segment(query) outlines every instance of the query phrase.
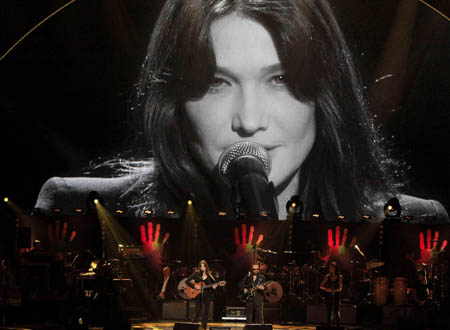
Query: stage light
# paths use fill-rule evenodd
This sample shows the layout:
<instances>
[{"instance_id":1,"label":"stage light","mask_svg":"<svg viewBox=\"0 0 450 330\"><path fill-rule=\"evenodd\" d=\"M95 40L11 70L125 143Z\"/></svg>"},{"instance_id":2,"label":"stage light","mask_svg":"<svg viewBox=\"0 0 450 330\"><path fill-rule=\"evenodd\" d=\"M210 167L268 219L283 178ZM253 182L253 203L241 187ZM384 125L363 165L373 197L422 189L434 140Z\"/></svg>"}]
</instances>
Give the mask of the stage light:
<instances>
[{"instance_id":1,"label":"stage light","mask_svg":"<svg viewBox=\"0 0 450 330\"><path fill-rule=\"evenodd\" d=\"M76 213L81 213L83 210L81 208L77 208L73 211Z\"/></svg>"},{"instance_id":2,"label":"stage light","mask_svg":"<svg viewBox=\"0 0 450 330\"><path fill-rule=\"evenodd\" d=\"M192 200L188 200L187 203L188 205L192 205Z\"/></svg>"},{"instance_id":3,"label":"stage light","mask_svg":"<svg viewBox=\"0 0 450 330\"><path fill-rule=\"evenodd\" d=\"M225 216L228 214L224 211L219 211L218 214L220 216Z\"/></svg>"},{"instance_id":4,"label":"stage light","mask_svg":"<svg viewBox=\"0 0 450 330\"><path fill-rule=\"evenodd\" d=\"M399 218L401 214L401 206L399 201L398 198L394 197L390 199L389 199L387 203L384 206L384 214L386 218Z\"/></svg>"},{"instance_id":5,"label":"stage light","mask_svg":"<svg viewBox=\"0 0 450 330\"><path fill-rule=\"evenodd\" d=\"M122 214L125 212L123 210L119 209L118 208L115 212L118 214Z\"/></svg>"},{"instance_id":6,"label":"stage light","mask_svg":"<svg viewBox=\"0 0 450 330\"><path fill-rule=\"evenodd\" d=\"M292 216L296 219L300 219L302 217L303 209L303 204L301 200L299 195L294 195L287 201L286 206L286 211L288 215L289 216L287 217Z\"/></svg>"},{"instance_id":7,"label":"stage light","mask_svg":"<svg viewBox=\"0 0 450 330\"><path fill-rule=\"evenodd\" d=\"M94 198L94 203L97 204L99 204L99 200L96 198L95 200Z\"/></svg>"},{"instance_id":8,"label":"stage light","mask_svg":"<svg viewBox=\"0 0 450 330\"><path fill-rule=\"evenodd\" d=\"M59 208L55 208L54 207L53 212L58 213L59 213L63 210Z\"/></svg>"},{"instance_id":9,"label":"stage light","mask_svg":"<svg viewBox=\"0 0 450 330\"><path fill-rule=\"evenodd\" d=\"M6 204L9 200L8 197L6 197L3 199Z\"/></svg>"},{"instance_id":10,"label":"stage light","mask_svg":"<svg viewBox=\"0 0 450 330\"><path fill-rule=\"evenodd\" d=\"M174 213L176 212L172 210L168 210L167 213L167 214L172 215L176 214Z\"/></svg>"},{"instance_id":11,"label":"stage light","mask_svg":"<svg viewBox=\"0 0 450 330\"><path fill-rule=\"evenodd\" d=\"M338 215L337 218L341 220L342 220L346 217L342 215Z\"/></svg>"},{"instance_id":12,"label":"stage light","mask_svg":"<svg viewBox=\"0 0 450 330\"><path fill-rule=\"evenodd\" d=\"M317 213L313 213L312 216L312 217L317 218L321 217L319 216L321 215Z\"/></svg>"},{"instance_id":13,"label":"stage light","mask_svg":"<svg viewBox=\"0 0 450 330\"><path fill-rule=\"evenodd\" d=\"M149 215L150 215L154 212L150 209L146 209L145 211L144 209L144 214L148 216Z\"/></svg>"},{"instance_id":14,"label":"stage light","mask_svg":"<svg viewBox=\"0 0 450 330\"><path fill-rule=\"evenodd\" d=\"M370 219L372 217L369 215L362 215L362 218L366 220Z\"/></svg>"}]
</instances>

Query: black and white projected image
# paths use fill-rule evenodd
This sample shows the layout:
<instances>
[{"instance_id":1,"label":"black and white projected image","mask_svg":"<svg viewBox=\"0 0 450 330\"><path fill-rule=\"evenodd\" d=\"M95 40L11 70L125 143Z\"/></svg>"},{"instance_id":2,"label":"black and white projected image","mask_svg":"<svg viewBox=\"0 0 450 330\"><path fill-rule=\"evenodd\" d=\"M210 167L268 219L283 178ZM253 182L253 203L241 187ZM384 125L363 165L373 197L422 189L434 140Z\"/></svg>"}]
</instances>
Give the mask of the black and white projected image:
<instances>
[{"instance_id":1,"label":"black and white projected image","mask_svg":"<svg viewBox=\"0 0 450 330\"><path fill-rule=\"evenodd\" d=\"M450 67L448 55L449 22L438 13L417 2L372 4L368 2L212 0L208 1L167 0L145 3L115 1L102 7L80 3L64 10L0 62L13 75L14 68L32 82L19 88L9 87L3 92L7 117L12 124L10 131L22 128L22 144L34 144L28 155L18 157L28 161L29 172L39 173L33 184L36 211L51 216L55 207L70 215L77 209L87 210L92 196L97 196L110 210L125 209L130 217L144 217L147 211L159 217L182 217L187 201L191 200L198 215L205 220L252 218L283 220L293 215L308 221L315 215L328 220L361 221L363 214L375 221L389 216L412 222L448 223L448 153L444 145L448 138L448 118ZM44 42L47 55L38 49L39 58L34 66L25 50ZM83 25L75 18L84 6L91 12ZM43 68L46 56L57 60ZM30 67L34 75L23 74Z\"/></svg>"}]
</instances>

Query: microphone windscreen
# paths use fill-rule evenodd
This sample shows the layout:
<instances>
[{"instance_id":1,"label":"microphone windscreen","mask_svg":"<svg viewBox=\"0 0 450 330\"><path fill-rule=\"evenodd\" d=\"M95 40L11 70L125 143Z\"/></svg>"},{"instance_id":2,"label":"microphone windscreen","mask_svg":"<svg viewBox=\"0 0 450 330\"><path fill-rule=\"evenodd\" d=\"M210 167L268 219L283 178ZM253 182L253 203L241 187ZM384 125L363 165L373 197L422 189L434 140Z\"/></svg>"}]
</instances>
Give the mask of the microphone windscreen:
<instances>
[{"instance_id":1,"label":"microphone windscreen","mask_svg":"<svg viewBox=\"0 0 450 330\"><path fill-rule=\"evenodd\" d=\"M219 159L218 166L220 174L223 180L227 182L230 175L230 166L232 162L243 157L251 157L261 162L263 166L265 172L267 176L270 174L271 168L271 160L268 154L266 149L262 146L256 143L250 142L238 142L231 145L224 151Z\"/></svg>"}]
</instances>

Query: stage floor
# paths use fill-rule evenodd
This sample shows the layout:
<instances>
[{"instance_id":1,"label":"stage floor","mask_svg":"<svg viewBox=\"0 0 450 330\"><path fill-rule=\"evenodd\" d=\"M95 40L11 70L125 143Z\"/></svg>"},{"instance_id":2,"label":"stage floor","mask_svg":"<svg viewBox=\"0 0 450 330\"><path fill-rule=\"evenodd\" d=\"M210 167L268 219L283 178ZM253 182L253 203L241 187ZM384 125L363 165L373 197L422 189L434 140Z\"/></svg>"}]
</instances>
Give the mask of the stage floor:
<instances>
[{"instance_id":1,"label":"stage floor","mask_svg":"<svg viewBox=\"0 0 450 330\"><path fill-rule=\"evenodd\" d=\"M172 330L175 322L169 321L162 321L158 322L144 322L140 323L132 324L132 329L137 329L160 330ZM246 324L242 322L212 322L207 324L207 328L210 329L211 327L218 328L224 328L224 330L242 330ZM317 326L295 325L284 325L272 324L273 330L283 329L284 330L315 330Z\"/></svg>"},{"instance_id":2,"label":"stage floor","mask_svg":"<svg viewBox=\"0 0 450 330\"><path fill-rule=\"evenodd\" d=\"M160 330L173 330L175 322L185 323L186 322L174 321L141 322L132 321L131 329ZM0 330L29 330L60 329L68 329L63 327L59 328L57 325L42 324L38 325L30 325L0 326ZM223 328L223 330L242 330L246 323L238 322L212 322L207 325L208 330L213 327L216 330ZM273 330L316 330L319 325L295 324L282 325L280 324L272 324ZM353 325L343 325L344 328L348 330L365 330L376 329L380 330L385 329L392 329L390 328L361 326ZM95 326L88 326L89 330L103 330L103 327Z\"/></svg>"}]
</instances>

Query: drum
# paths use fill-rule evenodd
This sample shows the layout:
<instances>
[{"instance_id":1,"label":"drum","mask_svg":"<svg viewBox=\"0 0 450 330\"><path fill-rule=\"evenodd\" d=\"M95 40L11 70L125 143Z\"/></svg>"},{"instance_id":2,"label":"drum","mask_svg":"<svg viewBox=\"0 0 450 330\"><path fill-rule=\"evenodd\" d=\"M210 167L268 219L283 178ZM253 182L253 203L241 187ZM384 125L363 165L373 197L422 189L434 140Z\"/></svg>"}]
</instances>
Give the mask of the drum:
<instances>
[{"instance_id":1,"label":"drum","mask_svg":"<svg viewBox=\"0 0 450 330\"><path fill-rule=\"evenodd\" d=\"M187 288L186 281L187 278L183 278L178 284L178 286L177 288L179 296L184 299L190 299L186 292L186 286Z\"/></svg>"},{"instance_id":2,"label":"drum","mask_svg":"<svg viewBox=\"0 0 450 330\"><path fill-rule=\"evenodd\" d=\"M388 296L389 290L389 279L385 277L377 277L376 279L375 277L374 289L375 305L377 306L381 306L385 304L386 304Z\"/></svg>"},{"instance_id":3,"label":"drum","mask_svg":"<svg viewBox=\"0 0 450 330\"><path fill-rule=\"evenodd\" d=\"M394 278L393 284L393 288L394 304L399 305L403 305L406 303L407 293L407 279L402 277L396 277L398 278Z\"/></svg>"},{"instance_id":4,"label":"drum","mask_svg":"<svg viewBox=\"0 0 450 330\"><path fill-rule=\"evenodd\" d=\"M270 281L266 282L266 289L264 293L265 298L268 302L273 303L279 302L281 299L283 295L283 291L282 287L279 282L273 281Z\"/></svg>"}]
</instances>

